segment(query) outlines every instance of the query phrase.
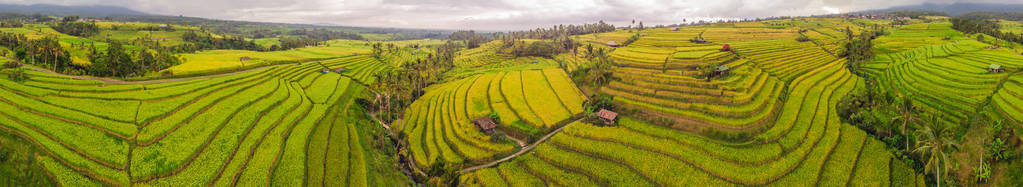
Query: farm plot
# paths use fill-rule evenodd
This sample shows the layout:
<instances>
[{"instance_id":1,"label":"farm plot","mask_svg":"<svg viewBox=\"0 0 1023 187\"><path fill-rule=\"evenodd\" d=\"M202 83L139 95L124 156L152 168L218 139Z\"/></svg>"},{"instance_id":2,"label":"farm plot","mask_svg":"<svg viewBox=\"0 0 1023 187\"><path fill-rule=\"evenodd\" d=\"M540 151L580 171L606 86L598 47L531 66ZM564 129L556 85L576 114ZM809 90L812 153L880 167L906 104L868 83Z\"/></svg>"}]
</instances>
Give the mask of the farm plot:
<instances>
[{"instance_id":1,"label":"farm plot","mask_svg":"<svg viewBox=\"0 0 1023 187\"><path fill-rule=\"evenodd\" d=\"M171 67L161 73L170 73L176 75L184 75L199 74L257 67L262 66L291 63L302 63L320 60L325 60L346 57L350 58L359 56L366 57L371 51L371 49L366 41L346 40L329 40L323 45L279 51L262 52L241 50L212 50L202 51L192 54L185 54L181 56L182 64ZM438 40L408 40L406 41L394 41L385 43L402 45L417 44L428 44ZM249 60L242 60L242 57L249 57Z\"/></svg>"},{"instance_id":2,"label":"farm plot","mask_svg":"<svg viewBox=\"0 0 1023 187\"><path fill-rule=\"evenodd\" d=\"M876 140L865 137L865 132L840 122L834 106L840 98L862 82L838 64L829 64L795 78L790 85L791 93L773 126L749 143L723 143L689 132L643 122L631 117L622 117L615 127L603 127L582 123L569 124L563 131L537 147L531 152L494 167L473 171L462 176L463 186L499 186L525 180L540 181L550 185L574 185L579 184L645 186L694 184L716 186L759 185L785 186L842 185L868 182L893 183L886 173L915 174L907 167L888 168L890 163L898 162L881 147L861 145L883 144ZM860 173L868 168L886 171L875 176ZM889 155L886 157L866 158L874 155ZM516 176L514 181L508 176Z\"/></svg>"},{"instance_id":3,"label":"farm plot","mask_svg":"<svg viewBox=\"0 0 1023 187\"><path fill-rule=\"evenodd\" d=\"M789 81L809 71L829 64L836 63L843 64L844 59L839 59L827 52L811 43L805 42L801 43L791 39L786 40L763 42L758 41L742 42L734 44L735 51L753 62L760 68L784 81Z\"/></svg>"},{"instance_id":4,"label":"farm plot","mask_svg":"<svg viewBox=\"0 0 1023 187\"><path fill-rule=\"evenodd\" d=\"M302 184L305 176L315 175L306 164L308 153L326 150L333 154L347 154L350 165L324 164L319 168L329 171L347 171L349 185L376 185L391 186L393 182L407 181L389 166L389 158L367 144L372 141L369 133L379 132L383 127L364 125L372 124L358 114L364 112L353 104L355 99L369 97L365 87L351 78L334 73L324 74L320 72L324 65L317 63L270 66L262 70L213 78L152 84L106 84L96 81L75 80L28 70L30 79L20 82L11 81L5 76L0 77L0 128L22 136L46 151L40 157L44 166L61 183L85 184L89 182L110 185L150 185L161 186ZM344 146L307 147L317 124L333 124L339 133L325 138L349 143ZM348 71L357 77L370 77L382 68L354 68Z\"/></svg>"},{"instance_id":5,"label":"farm plot","mask_svg":"<svg viewBox=\"0 0 1023 187\"><path fill-rule=\"evenodd\" d=\"M506 154L515 150L516 146L511 142L492 141L490 136L482 132L473 124L473 120L496 113L498 125L497 129L517 138L529 140L536 138L554 126L564 123L582 112L582 103L585 99L563 71L559 69L549 69L501 72L478 75L447 82L427 88L427 93L413 103L407 110L405 117L397 128L409 135L408 140L413 157L417 165L426 166L438 161L455 164L466 163L478 163L490 160L497 155Z\"/></svg>"},{"instance_id":6,"label":"farm plot","mask_svg":"<svg viewBox=\"0 0 1023 187\"><path fill-rule=\"evenodd\" d=\"M498 51L504 43L498 39L484 44L476 48L458 51L454 59L454 65L462 67L476 67L505 61L514 58L514 56L510 54L503 54Z\"/></svg>"},{"instance_id":7,"label":"farm plot","mask_svg":"<svg viewBox=\"0 0 1023 187\"><path fill-rule=\"evenodd\" d=\"M1011 95L1015 88L1012 81L1009 77L1011 73L991 73L987 70L992 63L1010 69L1023 66L1023 58L1001 51L984 49L979 51L956 53L950 55L918 59L909 61L880 70L881 74L877 75L882 86L904 97L912 97L916 106L928 112L939 114L947 123L956 124L967 119L967 111L974 111L986 104L990 97L995 104L1006 101L1004 96L999 96L999 91Z\"/></svg>"},{"instance_id":8,"label":"farm plot","mask_svg":"<svg viewBox=\"0 0 1023 187\"><path fill-rule=\"evenodd\" d=\"M347 57L323 61L318 62L331 71L341 68L345 70L340 74L367 84L371 84L375 82L375 78L374 75L380 72L392 70L394 67L369 56L355 56L351 57Z\"/></svg>"},{"instance_id":9,"label":"farm plot","mask_svg":"<svg viewBox=\"0 0 1023 187\"><path fill-rule=\"evenodd\" d=\"M704 128L710 128L734 131L746 131L770 122L780 107L778 100L785 86L781 81L733 54L725 52L710 52L697 46L671 48L671 51L678 50L682 53L700 53L699 58L675 58L670 52L659 55L669 59L667 64L649 67L618 63L614 75L616 79L599 91L616 97L616 101L624 106L641 110L646 114L671 119L676 127L692 130L700 130ZM694 76L702 73L698 69L708 64L724 65L731 69L728 74L721 78L708 81ZM642 47L637 45L618 49L641 48L635 51L650 51L648 47ZM647 40L643 37L637 43ZM617 61L623 58L614 57Z\"/></svg>"},{"instance_id":10,"label":"farm plot","mask_svg":"<svg viewBox=\"0 0 1023 187\"><path fill-rule=\"evenodd\" d=\"M1023 126L1023 114L1023 102L1023 75L1017 74L1006 78L1001 88L992 98L992 103L1006 118L1019 126Z\"/></svg>"}]
</instances>

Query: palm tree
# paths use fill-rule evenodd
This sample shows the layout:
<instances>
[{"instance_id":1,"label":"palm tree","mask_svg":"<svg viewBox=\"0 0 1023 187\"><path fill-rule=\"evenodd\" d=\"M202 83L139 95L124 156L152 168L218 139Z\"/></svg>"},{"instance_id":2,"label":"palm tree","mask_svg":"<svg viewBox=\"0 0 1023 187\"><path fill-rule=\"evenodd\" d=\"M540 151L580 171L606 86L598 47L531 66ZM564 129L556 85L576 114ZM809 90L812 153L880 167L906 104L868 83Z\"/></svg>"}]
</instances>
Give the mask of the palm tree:
<instances>
[{"instance_id":1,"label":"palm tree","mask_svg":"<svg viewBox=\"0 0 1023 187\"><path fill-rule=\"evenodd\" d=\"M915 106L913 106L912 101L913 96L911 95L907 97L899 100L897 105L894 105L898 115L892 118L891 117L891 122L900 121L901 125L900 133L904 136L905 142L905 151L908 152L910 151L909 144L909 139L908 128L911 123L918 123L922 120L916 115L917 110Z\"/></svg>"},{"instance_id":2,"label":"palm tree","mask_svg":"<svg viewBox=\"0 0 1023 187\"><path fill-rule=\"evenodd\" d=\"M952 165L948 163L948 154L954 150L958 150L959 146L951 130L944 125L940 123L938 115L932 115L924 126L917 130L916 133L918 138L917 147L913 152L919 154L926 159L925 173L930 173L936 171L935 175L938 187L940 187L941 176L943 176L940 171L944 168L948 168Z\"/></svg>"}]
</instances>

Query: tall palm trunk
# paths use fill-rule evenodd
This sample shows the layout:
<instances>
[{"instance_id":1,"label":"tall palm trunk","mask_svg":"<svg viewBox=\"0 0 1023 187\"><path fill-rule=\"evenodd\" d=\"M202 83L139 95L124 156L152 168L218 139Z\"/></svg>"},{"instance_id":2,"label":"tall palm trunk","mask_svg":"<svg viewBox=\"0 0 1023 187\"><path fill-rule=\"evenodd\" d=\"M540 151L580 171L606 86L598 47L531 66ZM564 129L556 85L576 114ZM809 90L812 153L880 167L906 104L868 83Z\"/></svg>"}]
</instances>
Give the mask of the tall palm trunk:
<instances>
[{"instance_id":1,"label":"tall palm trunk","mask_svg":"<svg viewBox=\"0 0 1023 187\"><path fill-rule=\"evenodd\" d=\"M905 120L909 118L908 114L903 117L903 119L902 132L903 135L905 140L905 146L907 154L909 151L910 153L909 144L909 137L907 133L907 122L909 121Z\"/></svg>"},{"instance_id":2,"label":"tall palm trunk","mask_svg":"<svg viewBox=\"0 0 1023 187\"><path fill-rule=\"evenodd\" d=\"M939 160L939 164L935 167L937 167L936 178L937 187L941 187L941 175L940 173L941 169L940 164L941 166L940 158Z\"/></svg>"}]
</instances>

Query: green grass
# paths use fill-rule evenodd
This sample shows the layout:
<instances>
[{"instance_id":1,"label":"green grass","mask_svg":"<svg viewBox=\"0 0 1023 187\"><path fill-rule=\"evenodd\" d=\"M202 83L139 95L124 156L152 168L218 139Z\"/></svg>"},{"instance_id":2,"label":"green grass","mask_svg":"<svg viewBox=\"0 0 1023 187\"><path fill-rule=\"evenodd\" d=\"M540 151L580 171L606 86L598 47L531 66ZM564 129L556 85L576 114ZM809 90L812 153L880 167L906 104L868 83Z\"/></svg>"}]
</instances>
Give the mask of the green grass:
<instances>
[{"instance_id":1,"label":"green grass","mask_svg":"<svg viewBox=\"0 0 1023 187\"><path fill-rule=\"evenodd\" d=\"M578 123L572 124L533 151L497 166L503 176L484 175L494 168L468 173L471 182L499 180L513 175L502 169L528 166L529 170L514 176L528 176L559 185L594 184L557 181L556 178L570 178L574 181L591 181L601 185L647 186L685 184L716 186L764 185L771 186L859 186L873 181L882 186L889 182L887 171L917 178L915 173L902 167L889 168L889 163L899 164L879 141L868 138L865 132L841 121L834 106L863 81L843 67L845 61L829 54L816 44L795 42L791 39L796 29L767 29L771 24L743 24L721 24L703 27L684 28L679 31L652 29L643 32L647 35L632 45L616 50L615 80L599 91L615 96L615 102L629 110L644 114L657 114L652 117L620 116L617 125L609 127ZM705 30L704 37L716 42L728 42L744 60L727 55L705 54L697 58L671 61L672 66L640 64L645 60L672 58L672 51L697 51L705 47L685 42L685 36ZM755 137L747 141L735 142L719 140L701 134L706 128L742 127L768 124L749 130ZM727 62L732 69L731 75L707 81L690 76L694 67L686 64ZM818 37L839 41L830 35L841 35L839 31L822 28L852 24L840 19L814 19L806 23L795 21L793 25L818 28ZM651 124L643 120L659 120L667 117L684 120L667 124ZM864 158L874 155L889 155L869 162ZM756 33L748 37L737 33ZM865 171L884 171L865 175Z\"/></svg>"},{"instance_id":2,"label":"green grass","mask_svg":"<svg viewBox=\"0 0 1023 187\"><path fill-rule=\"evenodd\" d=\"M512 142L492 142L489 135L481 133L473 125L471 120L488 115L493 112L499 115L500 129L515 134L537 137L541 131L556 123L568 120L579 112L573 113L562 104L562 98L571 99L570 103L581 106L581 99L585 98L565 76L556 80L565 82L550 84L545 71L558 76L561 70L555 69L512 71L480 74L431 86L426 89L427 93L411 105L407 112L400 129L409 135L408 140L417 165L429 165L436 159L449 163L467 162L478 163L493 159L496 155L510 153L514 147ZM520 116L529 116L532 120L521 120ZM524 84L531 89L521 89ZM546 121L540 119L541 114ZM517 137L523 140L527 137Z\"/></svg>"},{"instance_id":3,"label":"green grass","mask_svg":"<svg viewBox=\"0 0 1023 187\"><path fill-rule=\"evenodd\" d=\"M684 59L693 59L702 57L716 52L717 51L710 50L706 50L708 51L693 51L681 52L677 52L673 54L672 55L673 58Z\"/></svg>"},{"instance_id":4,"label":"green grass","mask_svg":"<svg viewBox=\"0 0 1023 187\"><path fill-rule=\"evenodd\" d=\"M407 181L387 164L392 158L366 142L371 141L370 135L363 132L380 132L377 126L357 127L350 124L372 124L360 114L362 109L353 108L355 98L368 98L368 92L363 85L336 73L322 74L316 70L324 66L318 63L306 63L302 65L282 65L251 72L205 79L151 84L110 84L94 81L72 80L66 77L54 76L28 70L30 80L22 82L9 81L6 76L0 77L4 97L0 103L0 129L24 134L27 139L37 143L47 154L39 156L44 166L59 183L122 185L167 185L302 184L306 173L305 158L309 132L320 122L332 121L353 136L330 137L338 140L347 139L354 144L333 148L353 155L351 164L326 166L332 170L352 167L352 176L347 185L402 185ZM371 69L351 69L352 76L369 77L383 69L379 65ZM349 114L335 115L341 111Z\"/></svg>"}]
</instances>

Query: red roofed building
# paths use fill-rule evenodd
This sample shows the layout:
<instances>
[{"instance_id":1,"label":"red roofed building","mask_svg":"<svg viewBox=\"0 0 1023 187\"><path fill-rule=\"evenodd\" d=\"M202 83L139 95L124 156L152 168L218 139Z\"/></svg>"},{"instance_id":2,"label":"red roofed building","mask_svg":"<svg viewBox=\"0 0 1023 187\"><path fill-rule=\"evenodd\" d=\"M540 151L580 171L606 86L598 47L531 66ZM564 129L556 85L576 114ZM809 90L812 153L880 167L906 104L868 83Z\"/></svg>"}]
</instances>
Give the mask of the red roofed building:
<instances>
[{"instance_id":1,"label":"red roofed building","mask_svg":"<svg viewBox=\"0 0 1023 187\"><path fill-rule=\"evenodd\" d=\"M617 117L618 113L613 112L605 109L602 109L597 112L597 115L600 119L602 121L607 125L614 125L615 121Z\"/></svg>"}]
</instances>

